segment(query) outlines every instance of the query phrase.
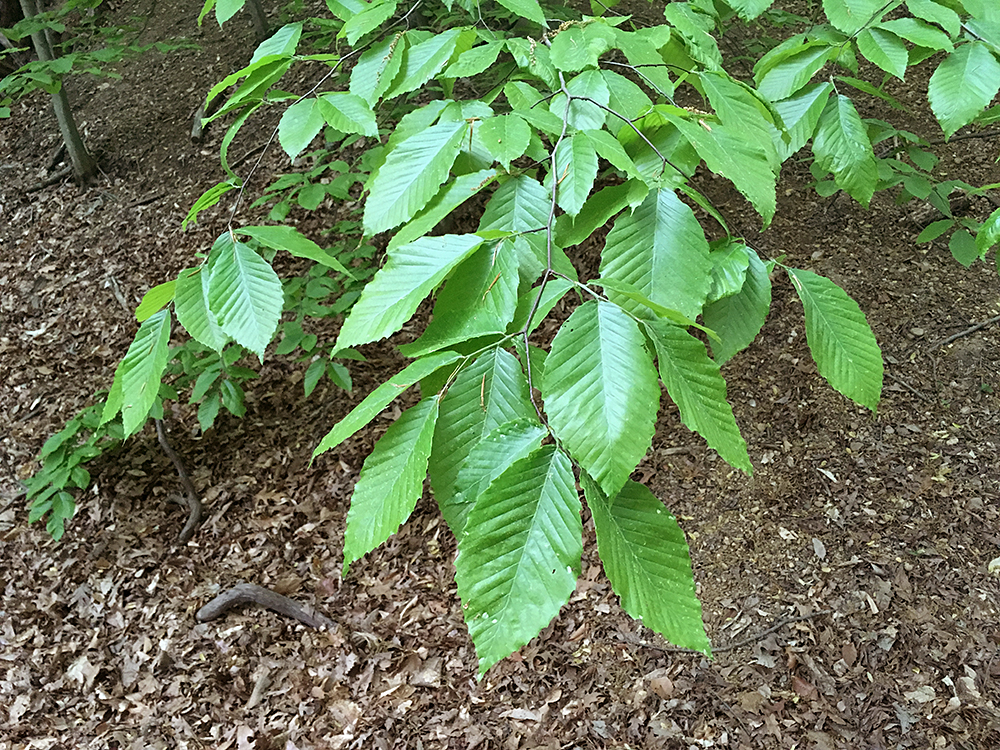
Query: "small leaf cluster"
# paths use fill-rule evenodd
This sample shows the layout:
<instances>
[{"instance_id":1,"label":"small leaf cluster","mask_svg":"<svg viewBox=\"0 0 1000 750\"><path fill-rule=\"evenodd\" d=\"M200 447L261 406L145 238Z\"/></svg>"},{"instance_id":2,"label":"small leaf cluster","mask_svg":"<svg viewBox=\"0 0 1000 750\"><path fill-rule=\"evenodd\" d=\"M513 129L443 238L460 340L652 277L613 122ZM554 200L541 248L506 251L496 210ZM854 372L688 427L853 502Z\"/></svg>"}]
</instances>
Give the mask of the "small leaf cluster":
<instances>
[{"instance_id":1,"label":"small leaf cluster","mask_svg":"<svg viewBox=\"0 0 1000 750\"><path fill-rule=\"evenodd\" d=\"M87 490L92 478L83 465L118 445L141 428L148 418L162 418L164 400L180 401L182 393L189 390L188 404L197 404L197 419L203 433L213 426L222 408L237 417L245 416L245 383L258 377L257 372L241 364L251 347L272 341L282 313L296 316L282 324L285 333L275 352L284 355L301 348L300 360L310 360L304 378L307 397L325 373L335 385L350 391L352 378L343 363L331 360L332 348L302 331L305 319L342 314L358 298L357 284L371 276L371 248L364 245L337 254L357 269L349 273L338 258L288 227L243 227L242 231L261 251L284 249L293 255L317 261L302 277L293 277L282 284L259 252L225 234L215 244L204 265L183 270L177 278L154 287L144 297L135 314L141 324L133 342L116 371L112 390L102 402L86 407L45 443L38 457L42 468L26 481L31 523L48 515L47 530L58 540L63 534L65 521L75 513L74 490ZM170 347L172 320L169 306L192 337L182 344ZM361 358L355 351L336 353L342 359Z\"/></svg>"},{"instance_id":2,"label":"small leaf cluster","mask_svg":"<svg viewBox=\"0 0 1000 750\"><path fill-rule=\"evenodd\" d=\"M82 410L57 433L46 440L37 458L43 467L25 482L27 497L30 502L29 523L35 522L48 515L46 529L56 541L63 536L65 521L74 515L76 505L73 490L85 490L90 486L91 476L84 464L120 444L123 434L120 419L101 424L102 404L94 404Z\"/></svg>"},{"instance_id":3,"label":"small leaf cluster","mask_svg":"<svg viewBox=\"0 0 1000 750\"><path fill-rule=\"evenodd\" d=\"M11 117L10 104L40 90L53 95L61 88L64 76L86 73L97 77L121 78L110 66L127 58L155 49L161 52L168 52L191 47L190 43L161 41L149 44L139 44L126 37L130 34L137 37L139 30L124 24L107 25L105 18L98 24L95 12L101 4L101 0L69 0L56 9L40 13L32 18L20 21L11 28L0 30L9 41L26 44L31 34L38 32L53 33L66 36L66 40L56 45L54 51L58 56L53 60L30 60L0 80L0 119ZM24 53L31 54L28 46L9 49L0 45L0 59Z\"/></svg>"}]
</instances>

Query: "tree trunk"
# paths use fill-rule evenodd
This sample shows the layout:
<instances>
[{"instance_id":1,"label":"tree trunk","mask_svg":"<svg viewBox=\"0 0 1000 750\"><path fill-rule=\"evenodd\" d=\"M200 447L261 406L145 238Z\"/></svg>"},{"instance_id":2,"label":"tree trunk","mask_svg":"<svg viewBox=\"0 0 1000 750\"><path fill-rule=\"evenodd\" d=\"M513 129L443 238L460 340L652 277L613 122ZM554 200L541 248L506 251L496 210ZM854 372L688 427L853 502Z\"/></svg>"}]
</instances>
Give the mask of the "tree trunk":
<instances>
[{"instance_id":1,"label":"tree trunk","mask_svg":"<svg viewBox=\"0 0 1000 750\"><path fill-rule=\"evenodd\" d=\"M269 30L266 16L260 0L247 0L246 4L251 14L258 43L264 41L269 35Z\"/></svg>"},{"instance_id":2,"label":"tree trunk","mask_svg":"<svg viewBox=\"0 0 1000 750\"><path fill-rule=\"evenodd\" d=\"M82 185L87 184L96 173L97 167L96 162L86 149L74 119L65 87L60 85L59 90L51 95L56 118L72 164L75 180ZM55 57L44 31L40 30L30 35L40 61L52 61ZM31 18L39 14L35 0L19 0L26 19Z\"/></svg>"}]
</instances>

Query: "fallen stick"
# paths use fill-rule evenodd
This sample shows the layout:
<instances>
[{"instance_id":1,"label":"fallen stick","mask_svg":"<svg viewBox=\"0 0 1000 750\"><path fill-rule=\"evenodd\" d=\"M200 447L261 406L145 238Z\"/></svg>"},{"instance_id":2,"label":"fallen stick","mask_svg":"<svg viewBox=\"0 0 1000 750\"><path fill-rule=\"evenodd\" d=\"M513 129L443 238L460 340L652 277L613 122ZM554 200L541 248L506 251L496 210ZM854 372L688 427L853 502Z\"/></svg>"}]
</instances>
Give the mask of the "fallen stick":
<instances>
[{"instance_id":1,"label":"fallen stick","mask_svg":"<svg viewBox=\"0 0 1000 750\"><path fill-rule=\"evenodd\" d=\"M37 192L47 187L60 181L71 174L73 170L71 164L50 175L46 178L25 189L25 193Z\"/></svg>"},{"instance_id":2,"label":"fallen stick","mask_svg":"<svg viewBox=\"0 0 1000 750\"><path fill-rule=\"evenodd\" d=\"M180 458L168 441L163 425L162 420L156 418L155 422L158 439L162 449L174 464L185 492L185 503L189 509L189 517L178 537L180 543L185 543L191 539L197 526L201 521L203 513L203 506L192 482L186 471Z\"/></svg>"},{"instance_id":3,"label":"fallen stick","mask_svg":"<svg viewBox=\"0 0 1000 750\"><path fill-rule=\"evenodd\" d=\"M789 624L808 620L821 615L831 614L832 610L820 610L810 614L796 617L784 617L772 626L752 636L740 641L711 649L713 654L719 654L753 644L764 639L765 637ZM699 654L702 652L683 647L665 646L640 640L627 635L624 640L635 645L641 646L668 653L682 653Z\"/></svg>"},{"instance_id":4,"label":"fallen stick","mask_svg":"<svg viewBox=\"0 0 1000 750\"><path fill-rule=\"evenodd\" d=\"M939 346L947 345L960 338L970 334L990 324L1000 321L1000 315L994 317L976 324L953 335L938 341L931 344L929 348L935 348Z\"/></svg>"},{"instance_id":5,"label":"fallen stick","mask_svg":"<svg viewBox=\"0 0 1000 750\"><path fill-rule=\"evenodd\" d=\"M312 628L334 630L335 623L323 615L311 612L293 600L258 585L244 583L236 585L217 596L196 612L196 619L200 622L206 622L220 617L234 607L246 604L253 603L299 621Z\"/></svg>"}]
</instances>

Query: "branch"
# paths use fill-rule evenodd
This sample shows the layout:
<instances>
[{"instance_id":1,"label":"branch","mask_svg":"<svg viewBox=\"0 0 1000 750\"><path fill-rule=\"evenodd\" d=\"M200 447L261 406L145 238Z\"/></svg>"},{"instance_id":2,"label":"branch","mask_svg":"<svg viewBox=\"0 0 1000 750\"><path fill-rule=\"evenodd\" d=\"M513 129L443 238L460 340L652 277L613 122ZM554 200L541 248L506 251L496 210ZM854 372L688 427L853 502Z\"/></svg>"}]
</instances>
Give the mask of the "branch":
<instances>
[{"instance_id":1,"label":"branch","mask_svg":"<svg viewBox=\"0 0 1000 750\"><path fill-rule=\"evenodd\" d=\"M178 537L178 542L185 543L191 539L197 526L201 521L203 513L203 507L195 488L183 465L182 461L169 442L164 429L162 420L156 418L155 423L159 442L164 452L173 462L185 492L185 502L189 509L189 517Z\"/></svg>"},{"instance_id":2,"label":"branch","mask_svg":"<svg viewBox=\"0 0 1000 750\"><path fill-rule=\"evenodd\" d=\"M944 339L935 342L930 345L930 349L949 344L958 339L974 332L995 322L1000 322L1000 315L998 315L974 325L966 329Z\"/></svg>"},{"instance_id":3,"label":"branch","mask_svg":"<svg viewBox=\"0 0 1000 750\"><path fill-rule=\"evenodd\" d=\"M333 621L321 614L310 612L297 602L261 586L243 583L234 586L216 597L196 612L196 619L200 622L206 622L220 617L234 607L246 604L253 603L299 621L311 628L333 630L336 626Z\"/></svg>"},{"instance_id":4,"label":"branch","mask_svg":"<svg viewBox=\"0 0 1000 750\"><path fill-rule=\"evenodd\" d=\"M758 642L767 636L787 625L823 615L830 614L833 610L820 610L807 615L783 618L772 626L754 635L740 641L712 649L712 654L724 653ZM688 653L695 654L700 652L687 648L671 646L664 646L639 640L632 637L626 636L625 640L630 643L668 653Z\"/></svg>"}]
</instances>

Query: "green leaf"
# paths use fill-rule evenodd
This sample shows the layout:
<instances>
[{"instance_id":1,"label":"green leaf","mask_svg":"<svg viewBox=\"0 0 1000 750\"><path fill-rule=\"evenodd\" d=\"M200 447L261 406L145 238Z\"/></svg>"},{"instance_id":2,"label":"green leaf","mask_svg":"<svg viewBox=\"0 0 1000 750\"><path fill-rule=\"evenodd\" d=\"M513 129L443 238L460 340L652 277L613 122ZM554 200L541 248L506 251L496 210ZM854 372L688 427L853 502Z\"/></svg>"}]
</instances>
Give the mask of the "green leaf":
<instances>
[{"instance_id":1,"label":"green leaf","mask_svg":"<svg viewBox=\"0 0 1000 750\"><path fill-rule=\"evenodd\" d=\"M555 34L551 40L551 62L560 70L566 72L575 72L590 68L597 68L599 58L615 45L615 31L603 23L595 22L584 25L572 25Z\"/></svg>"},{"instance_id":2,"label":"green leaf","mask_svg":"<svg viewBox=\"0 0 1000 750\"><path fill-rule=\"evenodd\" d=\"M755 76L759 93L771 101L778 101L789 97L802 89L830 58L833 51L827 43L817 43L803 46L801 50L786 57L772 67L759 71Z\"/></svg>"},{"instance_id":3,"label":"green leaf","mask_svg":"<svg viewBox=\"0 0 1000 750\"><path fill-rule=\"evenodd\" d=\"M541 390L551 428L568 451L598 482L605 491L613 494L618 491L649 449L653 435L660 394L657 377L637 324L616 305L609 303L586 302L575 310L556 335L547 358Z\"/></svg>"},{"instance_id":4,"label":"green leaf","mask_svg":"<svg viewBox=\"0 0 1000 750\"><path fill-rule=\"evenodd\" d=\"M76 506L72 495L68 492L60 491L53 498L51 507L49 509L49 519L46 524L46 529L55 541L59 541L62 537L64 533L64 525L65 521L70 519L74 514Z\"/></svg>"},{"instance_id":5,"label":"green leaf","mask_svg":"<svg viewBox=\"0 0 1000 750\"><path fill-rule=\"evenodd\" d=\"M953 46L947 34L936 27L915 18L900 18L883 22L878 27L887 30L911 42L919 47L936 50L952 52Z\"/></svg>"},{"instance_id":6,"label":"green leaf","mask_svg":"<svg viewBox=\"0 0 1000 750\"><path fill-rule=\"evenodd\" d=\"M214 350L221 351L223 347L230 339L222 330L214 313L210 310L208 301L209 271L204 267L186 269L180 272L176 281L175 308L178 321L194 339Z\"/></svg>"},{"instance_id":7,"label":"green leaf","mask_svg":"<svg viewBox=\"0 0 1000 750\"><path fill-rule=\"evenodd\" d=\"M848 35L854 35L864 27L879 19L888 9L889 4L882 0L823 0L823 9L830 22L834 27Z\"/></svg>"},{"instance_id":8,"label":"green leaf","mask_svg":"<svg viewBox=\"0 0 1000 750\"><path fill-rule=\"evenodd\" d=\"M479 227L480 232L491 230L515 232L531 232L524 235L521 245L534 252L526 253L519 258L519 270L522 283L531 284L544 271L546 260L545 232L536 231L546 226L548 222L551 193L537 181L526 175L521 175L502 184L491 197L484 210Z\"/></svg>"},{"instance_id":9,"label":"green leaf","mask_svg":"<svg viewBox=\"0 0 1000 750\"><path fill-rule=\"evenodd\" d=\"M629 481L611 501L589 476L583 475L580 480L595 523L599 554L606 573L626 612L676 645L710 655L711 647L704 628L701 605L696 594L688 546L675 518L651 492L641 484Z\"/></svg>"},{"instance_id":10,"label":"green leaf","mask_svg":"<svg viewBox=\"0 0 1000 750\"><path fill-rule=\"evenodd\" d=\"M377 0L366 4L366 9L348 19L337 35L342 38L346 37L349 44L353 46L361 37L377 28L394 14L396 10L397 3L392 0Z\"/></svg>"},{"instance_id":11,"label":"green leaf","mask_svg":"<svg viewBox=\"0 0 1000 750\"><path fill-rule=\"evenodd\" d=\"M928 87L928 98L931 108L944 130L946 137L950 138L957 130L973 121L990 103L1000 89L1000 63L982 43L976 41L959 46L955 52L944 59L931 76Z\"/></svg>"},{"instance_id":12,"label":"green leaf","mask_svg":"<svg viewBox=\"0 0 1000 750\"><path fill-rule=\"evenodd\" d=\"M318 357L311 362L304 375L303 380L304 393L307 398L313 392L326 370L326 363L322 357Z\"/></svg>"},{"instance_id":13,"label":"green leaf","mask_svg":"<svg viewBox=\"0 0 1000 750\"><path fill-rule=\"evenodd\" d=\"M414 342L400 347L400 351L404 356L413 357L481 336L504 333L514 316L517 303L518 272L516 251L512 239L490 244L481 247L457 268L447 282L436 300L431 321L420 338Z\"/></svg>"},{"instance_id":14,"label":"green leaf","mask_svg":"<svg viewBox=\"0 0 1000 750\"><path fill-rule=\"evenodd\" d=\"M959 16L953 9L932 0L907 0L906 4L912 15L939 25L952 37L956 37L959 33L961 26L961 20Z\"/></svg>"},{"instance_id":15,"label":"green leaf","mask_svg":"<svg viewBox=\"0 0 1000 750\"><path fill-rule=\"evenodd\" d=\"M954 258L966 268L970 267L975 260L979 259L980 253L975 240L967 230L963 229L958 229L952 235L949 241L949 248Z\"/></svg>"},{"instance_id":16,"label":"green leaf","mask_svg":"<svg viewBox=\"0 0 1000 750\"><path fill-rule=\"evenodd\" d=\"M263 360L264 351L275 333L283 307L283 292L281 282L270 265L259 254L243 243L235 242L223 252L215 253L208 293L209 307L218 320L223 332Z\"/></svg>"},{"instance_id":17,"label":"green leaf","mask_svg":"<svg viewBox=\"0 0 1000 750\"><path fill-rule=\"evenodd\" d=\"M365 461L351 499L344 539L344 561L342 575L346 575L351 564L386 541L410 515L422 493L440 400L434 395L405 411L378 441Z\"/></svg>"},{"instance_id":18,"label":"green leaf","mask_svg":"<svg viewBox=\"0 0 1000 750\"><path fill-rule=\"evenodd\" d=\"M506 38L506 46L517 67L532 77L540 79L549 89L558 89L561 85L558 76L558 72L551 61L548 47L537 43L526 37L515 36Z\"/></svg>"},{"instance_id":19,"label":"green leaf","mask_svg":"<svg viewBox=\"0 0 1000 750\"><path fill-rule=\"evenodd\" d=\"M349 88L351 93L358 96L373 106L390 87L399 74L406 45L405 36L401 34L379 41L363 53L352 70Z\"/></svg>"},{"instance_id":20,"label":"green leaf","mask_svg":"<svg viewBox=\"0 0 1000 750\"><path fill-rule=\"evenodd\" d=\"M392 228L410 219L433 198L447 178L467 133L468 124L464 122L441 122L415 134L398 144L389 153L384 164L372 181L364 212L364 226L367 234L372 235Z\"/></svg>"},{"instance_id":21,"label":"green leaf","mask_svg":"<svg viewBox=\"0 0 1000 750\"><path fill-rule=\"evenodd\" d=\"M992 212L980 228L976 236L976 244L979 255L984 258L988 250L1000 240L1000 207Z\"/></svg>"},{"instance_id":22,"label":"green leaf","mask_svg":"<svg viewBox=\"0 0 1000 750\"><path fill-rule=\"evenodd\" d=\"M598 130L587 130L583 133L591 140L599 156L605 159L629 178L641 178L639 170L620 142L606 130L600 129Z\"/></svg>"},{"instance_id":23,"label":"green leaf","mask_svg":"<svg viewBox=\"0 0 1000 750\"><path fill-rule=\"evenodd\" d=\"M146 292L136 310L136 315L137 321L141 323L155 313L171 302L174 298L176 282L174 279L155 286Z\"/></svg>"},{"instance_id":24,"label":"green leaf","mask_svg":"<svg viewBox=\"0 0 1000 750\"><path fill-rule=\"evenodd\" d=\"M386 263L366 286L341 329L335 348L340 349L381 339L394 333L415 311L420 302L441 283L451 270L482 244L483 240L475 235L444 235L422 238L388 253Z\"/></svg>"},{"instance_id":25,"label":"green leaf","mask_svg":"<svg viewBox=\"0 0 1000 750\"><path fill-rule=\"evenodd\" d=\"M870 61L886 72L902 80L904 79L906 68L909 62L909 53L902 41L894 34L882 28L866 29L859 34L856 40L859 51Z\"/></svg>"},{"instance_id":26,"label":"green leaf","mask_svg":"<svg viewBox=\"0 0 1000 750\"><path fill-rule=\"evenodd\" d=\"M367 6L366 0L326 0L326 4L331 13L336 17L342 21L347 21L353 16L363 11Z\"/></svg>"},{"instance_id":27,"label":"green leaf","mask_svg":"<svg viewBox=\"0 0 1000 750\"><path fill-rule=\"evenodd\" d=\"M624 53L629 64L637 68L644 82L664 97L671 97L675 89L675 82L671 79L660 48L664 47L670 39L671 32L668 26L661 25L648 29L643 29L633 32L615 29L617 46Z\"/></svg>"},{"instance_id":28,"label":"green leaf","mask_svg":"<svg viewBox=\"0 0 1000 750\"><path fill-rule=\"evenodd\" d=\"M831 97L821 116L812 146L819 167L833 173L837 186L844 190L865 207L869 205L878 181L876 160L864 125L851 100L843 95Z\"/></svg>"},{"instance_id":29,"label":"green leaf","mask_svg":"<svg viewBox=\"0 0 1000 750\"><path fill-rule=\"evenodd\" d=\"M588 199L583 208L575 217L564 214L557 219L555 241L560 247L567 248L582 243L611 219L627 207L635 208L642 204L648 194L648 189L644 183L637 180L630 180L624 183L603 188Z\"/></svg>"},{"instance_id":30,"label":"green leaf","mask_svg":"<svg viewBox=\"0 0 1000 750\"><path fill-rule=\"evenodd\" d=\"M244 234L253 238L263 245L275 250L287 252L296 257L309 259L354 279L355 277L340 261L313 241L308 239L293 227L285 225L255 226L244 227L234 230L238 234Z\"/></svg>"},{"instance_id":31,"label":"green leaf","mask_svg":"<svg viewBox=\"0 0 1000 750\"><path fill-rule=\"evenodd\" d=\"M749 250L743 243L727 239L721 247L710 252L710 259L712 263L712 287L706 302L710 303L737 294L742 288L749 263Z\"/></svg>"},{"instance_id":32,"label":"green leaf","mask_svg":"<svg viewBox=\"0 0 1000 750\"><path fill-rule=\"evenodd\" d=\"M312 459L321 454L334 448L364 427L394 400L400 396L412 385L460 359L460 354L450 352L441 352L416 360L373 391L347 415L343 418L327 433L313 452Z\"/></svg>"},{"instance_id":33,"label":"green leaf","mask_svg":"<svg viewBox=\"0 0 1000 750\"><path fill-rule=\"evenodd\" d=\"M501 41L490 41L485 44L473 47L459 55L458 59L445 70L444 77L450 78L471 77L484 72L494 64L500 52L504 49L505 43Z\"/></svg>"},{"instance_id":34,"label":"green leaf","mask_svg":"<svg viewBox=\"0 0 1000 750\"><path fill-rule=\"evenodd\" d=\"M702 72L699 77L711 104L726 127L741 133L748 146L752 145L754 150L765 157L772 170L777 171L781 165L772 138L774 127L773 116L762 102L753 95L750 90L735 81L726 74L719 72Z\"/></svg>"},{"instance_id":35,"label":"green leaf","mask_svg":"<svg viewBox=\"0 0 1000 750\"><path fill-rule=\"evenodd\" d=\"M860 404L874 411L880 398L883 375L883 366L880 349L870 328L857 303L832 281L809 271L786 268L804 307L807 340L820 374L838 391Z\"/></svg>"},{"instance_id":36,"label":"green leaf","mask_svg":"<svg viewBox=\"0 0 1000 750\"><path fill-rule=\"evenodd\" d=\"M548 435L547 431L536 419L522 418L502 424L485 436L472 450L460 470L455 484L456 492L471 510L472 505L494 480L516 461L525 457L539 448L543 439ZM459 527L459 538L464 527Z\"/></svg>"},{"instance_id":37,"label":"green leaf","mask_svg":"<svg viewBox=\"0 0 1000 750\"><path fill-rule=\"evenodd\" d=\"M256 48L248 67L251 67L271 57L289 57L294 55L301 36L303 25L300 21L296 23L287 24L278 30ZM224 89L232 84L225 84ZM210 93L209 100L213 97Z\"/></svg>"},{"instance_id":38,"label":"green leaf","mask_svg":"<svg viewBox=\"0 0 1000 750\"><path fill-rule=\"evenodd\" d=\"M317 110L331 127L343 133L354 133L375 138L379 137L375 115L366 101L359 96L348 92L326 92L317 98Z\"/></svg>"},{"instance_id":39,"label":"green leaf","mask_svg":"<svg viewBox=\"0 0 1000 750\"><path fill-rule=\"evenodd\" d=\"M655 190L650 193L638 208L619 217L607 237L603 251L600 272L602 277L616 279L632 284L643 294L655 303L677 311L692 319L699 314L711 286L709 247L699 223L692 210L670 190Z\"/></svg>"},{"instance_id":40,"label":"green leaf","mask_svg":"<svg viewBox=\"0 0 1000 750\"><path fill-rule=\"evenodd\" d=\"M157 396L162 375L165 369L169 353L169 341L171 325L171 318L168 310L162 309L143 322L125 356L116 371L116 381L120 379L121 387L121 408L123 428L126 437L132 435L144 424ZM104 422L109 420L106 409Z\"/></svg>"},{"instance_id":41,"label":"green leaf","mask_svg":"<svg viewBox=\"0 0 1000 750\"><path fill-rule=\"evenodd\" d=\"M770 8L774 0L726 0L727 4L738 12L741 18L745 20L753 20L765 11Z\"/></svg>"},{"instance_id":42,"label":"green leaf","mask_svg":"<svg viewBox=\"0 0 1000 750\"><path fill-rule=\"evenodd\" d=\"M726 399L726 384L719 371L719 366L709 358L703 344L682 329L664 321L645 321L644 325L656 349L660 375L671 398L678 407L682 421L688 428L700 434L721 457L733 466L752 475L752 467L745 442L741 435L730 406Z\"/></svg>"},{"instance_id":43,"label":"green leaf","mask_svg":"<svg viewBox=\"0 0 1000 750\"><path fill-rule=\"evenodd\" d=\"M407 47L404 53L401 73L392 89L384 96L387 100L420 88L441 71L451 58L458 46L460 36L468 30L461 28L451 28L444 32L432 35L429 39Z\"/></svg>"},{"instance_id":44,"label":"green leaf","mask_svg":"<svg viewBox=\"0 0 1000 750\"><path fill-rule=\"evenodd\" d=\"M479 137L483 145L494 159L500 163L506 170L510 170L511 161L523 155L528 148L531 130L525 121L516 115L509 114L489 118L474 126L478 131Z\"/></svg>"},{"instance_id":45,"label":"green leaf","mask_svg":"<svg viewBox=\"0 0 1000 750\"><path fill-rule=\"evenodd\" d=\"M833 87L831 83L825 82L808 85L790 98L774 103L774 108L784 124L788 138L787 142L776 133L776 146L779 158L783 162L796 153L812 138Z\"/></svg>"},{"instance_id":46,"label":"green leaf","mask_svg":"<svg viewBox=\"0 0 1000 750\"><path fill-rule=\"evenodd\" d=\"M324 126L325 122L322 114L316 106L316 99L308 98L293 104L284 112L279 122L278 131L279 142L290 159L294 159L303 150L307 147Z\"/></svg>"},{"instance_id":47,"label":"green leaf","mask_svg":"<svg viewBox=\"0 0 1000 750\"><path fill-rule=\"evenodd\" d=\"M573 593L580 570L582 539L580 504L569 460L555 446L546 446L510 466L480 497L469 515L465 534L460 537L456 569L456 580L466 622L477 651L480 677L495 663L527 643L551 621Z\"/></svg>"},{"instance_id":48,"label":"green leaf","mask_svg":"<svg viewBox=\"0 0 1000 750\"><path fill-rule=\"evenodd\" d=\"M219 391L215 390L210 392L204 400L199 405L197 413L200 428L203 433L212 427L220 409L221 401Z\"/></svg>"},{"instance_id":49,"label":"green leaf","mask_svg":"<svg viewBox=\"0 0 1000 750\"><path fill-rule=\"evenodd\" d=\"M667 320L684 327L695 327L706 332L710 337L713 333L678 311L657 304L641 293L637 287L627 282L611 278L597 278L588 283L604 288L606 292L613 292L613 302L635 317L641 319L650 317L635 306L628 304L628 301L635 302L651 311L657 317Z\"/></svg>"},{"instance_id":50,"label":"green leaf","mask_svg":"<svg viewBox=\"0 0 1000 750\"><path fill-rule=\"evenodd\" d=\"M517 16L533 22L543 27L547 28L544 14L537 0L499 0L501 5L511 11Z\"/></svg>"},{"instance_id":51,"label":"green leaf","mask_svg":"<svg viewBox=\"0 0 1000 750\"><path fill-rule=\"evenodd\" d=\"M748 255L749 265L740 293L725 297L705 306L703 316L704 324L717 334L718 340L712 340L712 349L715 361L720 366L751 344L761 330L771 306L771 284L766 268L755 252L750 251Z\"/></svg>"},{"instance_id":52,"label":"green leaf","mask_svg":"<svg viewBox=\"0 0 1000 750\"><path fill-rule=\"evenodd\" d=\"M202 211L218 203L221 197L238 186L230 182L220 182L202 194L192 206L182 223L182 231L186 231L188 224L196 222L198 214Z\"/></svg>"},{"instance_id":53,"label":"green leaf","mask_svg":"<svg viewBox=\"0 0 1000 750\"><path fill-rule=\"evenodd\" d=\"M240 387L230 380L227 379L220 382L220 392L223 406L233 415L242 418L245 414L244 396L243 391Z\"/></svg>"},{"instance_id":54,"label":"green leaf","mask_svg":"<svg viewBox=\"0 0 1000 750\"><path fill-rule=\"evenodd\" d=\"M565 138L559 143L555 153L555 179L557 184L556 193L557 204L569 215L574 216L580 211L590 193L597 175L598 167L597 153L592 141L584 133L578 133L573 136ZM546 190L550 190L554 173L550 172L546 177Z\"/></svg>"},{"instance_id":55,"label":"green leaf","mask_svg":"<svg viewBox=\"0 0 1000 750\"><path fill-rule=\"evenodd\" d=\"M556 94L549 106L549 111L561 120L565 120L571 127L581 130L599 129L603 127L607 116L606 110L601 107L608 107L610 99L610 92L600 71L594 70L587 70L572 78L566 85L566 89L573 98L567 108L567 96L563 93Z\"/></svg>"},{"instance_id":56,"label":"green leaf","mask_svg":"<svg viewBox=\"0 0 1000 750\"><path fill-rule=\"evenodd\" d=\"M673 114L668 114L668 118L681 132L712 171L729 179L751 203L764 220L765 228L769 223L776 210L776 175L771 167L767 153L758 145L745 139L741 131L722 124L698 124Z\"/></svg>"},{"instance_id":57,"label":"green leaf","mask_svg":"<svg viewBox=\"0 0 1000 750\"><path fill-rule=\"evenodd\" d=\"M478 443L500 425L516 419L527 418L537 422L537 416L529 398L526 378L516 358L502 349L494 348L483 354L459 374L443 399L429 465L431 481L438 504L449 526L457 536L464 523L463 498L458 497L456 484L459 472L466 459Z\"/></svg>"},{"instance_id":58,"label":"green leaf","mask_svg":"<svg viewBox=\"0 0 1000 750\"><path fill-rule=\"evenodd\" d=\"M215 7L215 15L220 28L237 12L244 7L246 0L217 0Z\"/></svg>"},{"instance_id":59,"label":"green leaf","mask_svg":"<svg viewBox=\"0 0 1000 750\"><path fill-rule=\"evenodd\" d=\"M514 319L507 329L508 333L512 335L526 329L530 333L536 329L555 306L575 286L572 282L562 278L557 277L549 279L544 288L540 290L538 286L532 287L519 295L518 304ZM528 316L533 307L534 313L529 326L528 322ZM535 298L540 298L536 308L535 304Z\"/></svg>"},{"instance_id":60,"label":"green leaf","mask_svg":"<svg viewBox=\"0 0 1000 750\"><path fill-rule=\"evenodd\" d=\"M432 231L456 208L482 191L492 183L499 173L497 169L487 169L462 175L447 183L433 199L412 219L394 233L387 246L387 250L392 251L401 246L410 243Z\"/></svg>"},{"instance_id":61,"label":"green leaf","mask_svg":"<svg viewBox=\"0 0 1000 750\"><path fill-rule=\"evenodd\" d=\"M954 226L955 221L951 219L945 219L933 222L924 228L918 235L915 241L918 243L923 243L933 241L942 235Z\"/></svg>"},{"instance_id":62,"label":"green leaf","mask_svg":"<svg viewBox=\"0 0 1000 750\"><path fill-rule=\"evenodd\" d=\"M609 71L601 71L602 76L609 91L609 98L608 107L619 116L610 115L607 119L607 127L612 135L617 136L620 130L630 128L626 121L633 121L648 113L652 107L652 103L648 95L634 82L616 73Z\"/></svg>"}]
</instances>

